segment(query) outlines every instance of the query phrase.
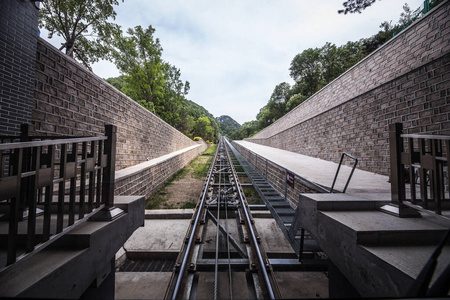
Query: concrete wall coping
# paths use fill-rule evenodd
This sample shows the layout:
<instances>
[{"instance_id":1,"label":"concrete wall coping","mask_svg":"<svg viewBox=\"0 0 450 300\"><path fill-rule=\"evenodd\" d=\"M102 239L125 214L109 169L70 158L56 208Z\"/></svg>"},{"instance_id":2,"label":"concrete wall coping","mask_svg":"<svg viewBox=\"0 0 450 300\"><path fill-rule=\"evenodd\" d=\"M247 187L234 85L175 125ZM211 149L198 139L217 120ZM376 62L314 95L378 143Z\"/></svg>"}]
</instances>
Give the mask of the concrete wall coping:
<instances>
[{"instance_id":1,"label":"concrete wall coping","mask_svg":"<svg viewBox=\"0 0 450 300\"><path fill-rule=\"evenodd\" d=\"M120 170L115 172L115 181L120 180L125 178L139 173L146 169L148 169L163 162L181 154L188 152L196 148L201 146L200 142L199 144L184 148L180 150L172 152L139 164L126 168Z\"/></svg>"}]
</instances>

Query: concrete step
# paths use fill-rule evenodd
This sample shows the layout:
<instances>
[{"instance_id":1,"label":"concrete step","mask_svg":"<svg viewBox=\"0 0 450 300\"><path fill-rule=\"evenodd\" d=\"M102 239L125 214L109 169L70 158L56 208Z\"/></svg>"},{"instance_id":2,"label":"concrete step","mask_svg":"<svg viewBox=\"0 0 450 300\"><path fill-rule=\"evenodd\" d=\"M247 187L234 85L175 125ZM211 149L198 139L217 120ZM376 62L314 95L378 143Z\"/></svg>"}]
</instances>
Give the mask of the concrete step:
<instances>
[{"instance_id":1,"label":"concrete step","mask_svg":"<svg viewBox=\"0 0 450 300\"><path fill-rule=\"evenodd\" d=\"M397 246L402 245L437 245L443 237L449 227L430 222L430 216L423 216L420 218L401 218L377 211L352 211L348 212L342 211L325 211L321 213L329 219L328 221L336 224L336 230L341 230L348 233L348 235L354 238L356 243L360 245L393 245Z\"/></svg>"},{"instance_id":2,"label":"concrete step","mask_svg":"<svg viewBox=\"0 0 450 300\"><path fill-rule=\"evenodd\" d=\"M295 214L295 213L294 209L290 208L282 207L279 207L275 208L276 213L280 216L284 215L285 216L294 216Z\"/></svg>"},{"instance_id":3,"label":"concrete step","mask_svg":"<svg viewBox=\"0 0 450 300\"><path fill-rule=\"evenodd\" d=\"M280 199L282 200L275 200L277 201L271 200L269 200L270 205L275 208L281 207L286 208L290 208L291 206L285 201L283 200L285 199Z\"/></svg>"},{"instance_id":4,"label":"concrete step","mask_svg":"<svg viewBox=\"0 0 450 300\"><path fill-rule=\"evenodd\" d=\"M194 212L194 209L160 209L156 210L145 210L145 219L191 219Z\"/></svg>"},{"instance_id":5,"label":"concrete step","mask_svg":"<svg viewBox=\"0 0 450 300\"><path fill-rule=\"evenodd\" d=\"M377 210L384 205L391 203L391 195L386 193L371 193L359 194L335 193L331 194L325 193L316 193L314 194L300 194L300 202L304 202L304 205L310 205L316 209L322 211L366 211Z\"/></svg>"}]
</instances>

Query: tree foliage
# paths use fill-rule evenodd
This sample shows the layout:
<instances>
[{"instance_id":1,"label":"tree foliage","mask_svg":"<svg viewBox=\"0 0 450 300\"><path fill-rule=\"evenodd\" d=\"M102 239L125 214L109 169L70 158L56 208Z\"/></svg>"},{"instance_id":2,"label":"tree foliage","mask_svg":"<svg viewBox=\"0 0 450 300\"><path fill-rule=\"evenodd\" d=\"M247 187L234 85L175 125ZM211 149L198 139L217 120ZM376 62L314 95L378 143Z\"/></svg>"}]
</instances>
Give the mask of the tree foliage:
<instances>
[{"instance_id":1,"label":"tree foliage","mask_svg":"<svg viewBox=\"0 0 450 300\"><path fill-rule=\"evenodd\" d=\"M343 45L339 46L328 42L320 48L309 48L296 55L292 60L289 69L291 78L296 82L291 86L285 82L278 84L274 89L266 105L262 107L256 117L255 121L248 122L243 124L239 131L240 137L243 138L253 135L274 122L299 105L326 85L338 77L361 60L386 42L397 32L404 26L409 24L414 17L408 5L405 4L398 24L392 26L392 22L383 22L380 26L380 31L376 34L368 38L357 41L350 41ZM354 3L349 8L356 10L358 4L360 8L364 7L363 1L346 1ZM373 1L366 2L366 8L368 3Z\"/></svg>"},{"instance_id":2,"label":"tree foliage","mask_svg":"<svg viewBox=\"0 0 450 300\"><path fill-rule=\"evenodd\" d=\"M146 108L177 129L190 137L199 136L206 140L215 141L217 138L218 126L214 117L202 107L186 99L190 86L188 81L182 82L180 69L163 60L162 55L163 50L159 40L154 36L155 30L152 26L145 28L137 26L127 30L127 35L120 34L116 36L112 45L114 49L111 56L117 67L123 75L119 77L106 79L107 81Z\"/></svg>"},{"instance_id":3,"label":"tree foliage","mask_svg":"<svg viewBox=\"0 0 450 300\"><path fill-rule=\"evenodd\" d=\"M156 31L150 26L145 30L141 26L137 26L133 29L129 28L127 32L128 36L116 35L113 45L112 57L116 66L122 74L126 74L125 81L125 92L134 99L144 101L150 103L155 107L154 99L162 98L164 94L165 77L163 71L162 48L158 39L154 38L153 33Z\"/></svg>"},{"instance_id":4,"label":"tree foliage","mask_svg":"<svg viewBox=\"0 0 450 300\"><path fill-rule=\"evenodd\" d=\"M224 136L226 136L232 139L239 139L239 130L241 127L241 125L228 115L223 115L221 116L216 118L217 121L219 126L220 134Z\"/></svg>"},{"instance_id":5,"label":"tree foliage","mask_svg":"<svg viewBox=\"0 0 450 300\"><path fill-rule=\"evenodd\" d=\"M49 33L49 40L55 34L62 37L65 41L61 46L60 50L65 49L66 54L76 59L90 69L90 65L100 59L107 58L110 50L109 45L113 37L120 32L120 26L109 21L110 19L114 20L116 15L114 10L114 6L119 4L119 0L47 0L42 2L39 14L39 23L40 27L47 29Z\"/></svg>"},{"instance_id":6,"label":"tree foliage","mask_svg":"<svg viewBox=\"0 0 450 300\"><path fill-rule=\"evenodd\" d=\"M340 10L338 10L338 13L345 13L343 14L352 13L356 13L356 12L360 13L365 9L373 4L377 0L348 0L343 2L343 5L344 9Z\"/></svg>"}]
</instances>

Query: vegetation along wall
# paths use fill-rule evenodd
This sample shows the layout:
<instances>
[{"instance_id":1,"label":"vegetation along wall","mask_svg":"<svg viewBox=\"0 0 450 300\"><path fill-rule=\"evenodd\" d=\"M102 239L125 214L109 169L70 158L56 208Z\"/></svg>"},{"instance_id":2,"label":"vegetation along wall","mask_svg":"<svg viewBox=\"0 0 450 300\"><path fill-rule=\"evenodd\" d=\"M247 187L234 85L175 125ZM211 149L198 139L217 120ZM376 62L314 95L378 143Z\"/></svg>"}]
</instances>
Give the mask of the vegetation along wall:
<instances>
[{"instance_id":1,"label":"vegetation along wall","mask_svg":"<svg viewBox=\"0 0 450 300\"><path fill-rule=\"evenodd\" d=\"M32 111L32 134L41 135L84 136L104 135L104 124L113 124L117 126L117 142L116 171L123 171L116 174L116 194L123 194L127 195L136 194L149 196L169 178L208 146L203 142L195 142L150 112L66 55L42 39L38 37L36 60L36 69L34 95L34 107Z\"/></svg>"},{"instance_id":2,"label":"vegetation along wall","mask_svg":"<svg viewBox=\"0 0 450 300\"><path fill-rule=\"evenodd\" d=\"M360 158L359 168L377 173L389 175L388 125L392 123L401 122L407 133L421 133L450 135L450 1L446 1L415 22L377 50L322 89L283 117L248 140L252 142L283 149L327 160L339 162L341 152L347 152Z\"/></svg>"}]
</instances>

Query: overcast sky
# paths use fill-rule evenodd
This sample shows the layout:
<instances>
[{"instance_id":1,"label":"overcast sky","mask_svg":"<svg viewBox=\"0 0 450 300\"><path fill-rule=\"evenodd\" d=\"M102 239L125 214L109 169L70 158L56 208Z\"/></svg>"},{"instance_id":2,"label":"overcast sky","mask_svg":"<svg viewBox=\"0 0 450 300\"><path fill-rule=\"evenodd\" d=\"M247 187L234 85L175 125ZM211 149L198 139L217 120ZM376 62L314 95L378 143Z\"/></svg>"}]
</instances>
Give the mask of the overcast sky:
<instances>
[{"instance_id":1,"label":"overcast sky","mask_svg":"<svg viewBox=\"0 0 450 300\"><path fill-rule=\"evenodd\" d=\"M117 15L116 21L124 30L139 25L146 27L151 24L156 30L155 35L159 39L163 49L163 59L181 70L182 80L189 80L191 88L187 98L203 106L216 117L223 115L229 115L241 124L256 119L256 115L267 102L275 86L282 82L294 83L289 74L289 66L295 55L309 48L322 47L327 41L339 45L371 36L380 30L379 25L384 21L398 22L403 5L407 2L412 9L419 7L423 1L415 0L388 0L378 1L360 14L339 15L336 10L341 9L343 0L319 0L315 1L295 0L147 0L126 0L116 8ZM120 76L119 71L110 63L103 62L93 65L94 72L104 78Z\"/></svg>"}]
</instances>

